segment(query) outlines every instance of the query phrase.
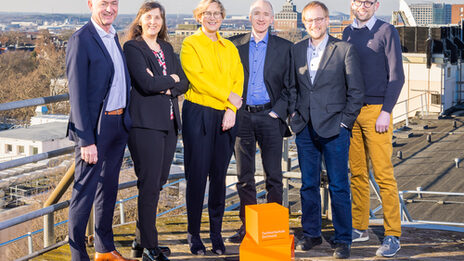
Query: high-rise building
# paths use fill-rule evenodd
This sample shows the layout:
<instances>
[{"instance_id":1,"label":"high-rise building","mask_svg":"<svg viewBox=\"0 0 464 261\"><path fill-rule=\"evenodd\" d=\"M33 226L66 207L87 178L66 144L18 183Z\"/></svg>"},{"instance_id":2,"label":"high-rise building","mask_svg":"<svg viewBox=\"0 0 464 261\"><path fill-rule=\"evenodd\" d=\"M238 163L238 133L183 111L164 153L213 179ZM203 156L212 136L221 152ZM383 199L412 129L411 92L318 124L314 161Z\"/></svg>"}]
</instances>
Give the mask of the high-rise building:
<instances>
[{"instance_id":1,"label":"high-rise building","mask_svg":"<svg viewBox=\"0 0 464 261\"><path fill-rule=\"evenodd\" d=\"M275 14L274 21L274 27L275 31L279 32L280 31L295 31L299 29L297 28L303 28L303 26L301 18L301 13L297 12L296 7L295 5L294 5L292 0L286 0L286 2L283 6L281 11L280 12Z\"/></svg>"},{"instance_id":2,"label":"high-rise building","mask_svg":"<svg viewBox=\"0 0 464 261\"><path fill-rule=\"evenodd\" d=\"M451 5L443 3L418 3L416 4L410 4L409 6L413 16L414 16L417 25L442 24L451 24Z\"/></svg>"},{"instance_id":3,"label":"high-rise building","mask_svg":"<svg viewBox=\"0 0 464 261\"><path fill-rule=\"evenodd\" d=\"M464 19L464 4L453 4L451 8L451 23L454 24L460 24Z\"/></svg>"}]
</instances>

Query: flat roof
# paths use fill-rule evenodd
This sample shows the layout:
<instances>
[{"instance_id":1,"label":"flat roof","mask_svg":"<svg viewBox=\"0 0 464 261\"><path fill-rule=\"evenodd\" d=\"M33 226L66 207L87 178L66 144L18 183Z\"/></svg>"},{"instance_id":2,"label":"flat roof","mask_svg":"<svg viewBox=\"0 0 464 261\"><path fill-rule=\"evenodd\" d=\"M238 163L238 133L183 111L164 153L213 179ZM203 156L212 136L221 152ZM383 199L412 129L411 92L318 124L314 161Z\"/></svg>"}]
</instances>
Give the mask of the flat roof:
<instances>
[{"instance_id":1,"label":"flat roof","mask_svg":"<svg viewBox=\"0 0 464 261\"><path fill-rule=\"evenodd\" d=\"M0 139L4 138L22 140L43 141L47 141L55 139L61 139L66 137L67 122L51 122L53 123L48 123L19 128L0 131Z\"/></svg>"}]
</instances>

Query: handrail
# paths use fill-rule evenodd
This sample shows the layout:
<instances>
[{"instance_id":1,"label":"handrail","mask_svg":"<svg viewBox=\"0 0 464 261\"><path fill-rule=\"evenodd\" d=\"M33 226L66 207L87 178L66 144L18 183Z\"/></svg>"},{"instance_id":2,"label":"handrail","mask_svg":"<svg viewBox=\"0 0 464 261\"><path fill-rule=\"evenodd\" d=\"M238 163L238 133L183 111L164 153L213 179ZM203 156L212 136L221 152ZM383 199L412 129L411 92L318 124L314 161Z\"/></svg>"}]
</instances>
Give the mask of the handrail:
<instances>
[{"instance_id":1,"label":"handrail","mask_svg":"<svg viewBox=\"0 0 464 261\"><path fill-rule=\"evenodd\" d=\"M443 192L431 191L413 190L404 190L406 191L401 191L402 193L417 194L426 194L437 195L454 196L464 196L464 193L454 192Z\"/></svg>"},{"instance_id":2,"label":"handrail","mask_svg":"<svg viewBox=\"0 0 464 261\"><path fill-rule=\"evenodd\" d=\"M43 207L47 207L53 204L55 204L60 200L62 196L71 184L72 184L74 176L75 166L75 162L73 162L69 168L66 173L60 181L59 183L51 194L45 202Z\"/></svg>"},{"instance_id":3,"label":"handrail","mask_svg":"<svg viewBox=\"0 0 464 261\"><path fill-rule=\"evenodd\" d=\"M69 100L69 94L67 93L65 94L36 98L23 100L0 104L0 112L5 111L17 109L27 107L41 105L52 103Z\"/></svg>"},{"instance_id":4,"label":"handrail","mask_svg":"<svg viewBox=\"0 0 464 261\"><path fill-rule=\"evenodd\" d=\"M46 159L55 157L74 152L74 146L71 146L67 147L42 153L17 159L5 162L0 163L0 171L16 167Z\"/></svg>"}]
</instances>

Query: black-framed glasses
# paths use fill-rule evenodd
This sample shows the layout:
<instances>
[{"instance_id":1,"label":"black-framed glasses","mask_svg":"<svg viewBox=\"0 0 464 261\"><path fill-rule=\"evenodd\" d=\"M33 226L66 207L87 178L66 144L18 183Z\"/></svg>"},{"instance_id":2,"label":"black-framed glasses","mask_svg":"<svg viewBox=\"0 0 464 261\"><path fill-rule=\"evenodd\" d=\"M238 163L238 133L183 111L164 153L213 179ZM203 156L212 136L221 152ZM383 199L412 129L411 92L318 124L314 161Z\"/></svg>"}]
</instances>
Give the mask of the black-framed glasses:
<instances>
[{"instance_id":1,"label":"black-framed glasses","mask_svg":"<svg viewBox=\"0 0 464 261\"><path fill-rule=\"evenodd\" d=\"M203 16L207 18L213 17L217 19L222 18L222 12L213 12L205 11L204 13L203 11Z\"/></svg>"},{"instance_id":2,"label":"black-framed glasses","mask_svg":"<svg viewBox=\"0 0 464 261\"><path fill-rule=\"evenodd\" d=\"M365 8L370 8L374 3L375 5L376 1L367 1L353 0L354 4L358 7L361 7L363 4Z\"/></svg>"},{"instance_id":3,"label":"black-framed glasses","mask_svg":"<svg viewBox=\"0 0 464 261\"><path fill-rule=\"evenodd\" d=\"M319 18L309 19L305 19L305 23L311 24L315 23L317 25L321 24L325 19L325 17L317 17Z\"/></svg>"}]
</instances>

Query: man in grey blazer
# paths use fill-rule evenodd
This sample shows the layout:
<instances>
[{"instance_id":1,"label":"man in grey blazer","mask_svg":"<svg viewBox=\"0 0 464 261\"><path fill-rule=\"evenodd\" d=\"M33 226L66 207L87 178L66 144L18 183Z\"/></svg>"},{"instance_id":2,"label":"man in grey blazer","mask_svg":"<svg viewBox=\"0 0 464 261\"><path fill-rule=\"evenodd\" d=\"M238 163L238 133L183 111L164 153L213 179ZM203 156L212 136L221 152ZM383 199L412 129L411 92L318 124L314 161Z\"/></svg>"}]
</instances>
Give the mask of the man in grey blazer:
<instances>
[{"instance_id":1,"label":"man in grey blazer","mask_svg":"<svg viewBox=\"0 0 464 261\"><path fill-rule=\"evenodd\" d=\"M324 158L329 182L329 190L331 199L332 217L335 233L331 241L335 249L334 258L346 258L350 256L351 233L352 229L350 191L348 175L348 154L350 139L350 131L363 103L363 92L364 88L362 75L360 70L359 59L352 45L334 38L326 33L329 23L329 15L327 7L322 2L314 1L306 5L302 13L302 19L310 38L301 41L293 46L291 55L294 80L294 87L289 108L294 109L290 124L292 129L296 134L296 142L300 167L302 175L302 186L300 190L302 209L302 220L303 236L296 245L296 249L306 251L322 243L321 232L321 204L319 188L322 156Z\"/></svg>"}]
</instances>

